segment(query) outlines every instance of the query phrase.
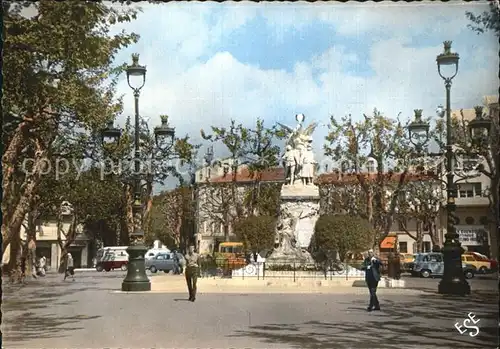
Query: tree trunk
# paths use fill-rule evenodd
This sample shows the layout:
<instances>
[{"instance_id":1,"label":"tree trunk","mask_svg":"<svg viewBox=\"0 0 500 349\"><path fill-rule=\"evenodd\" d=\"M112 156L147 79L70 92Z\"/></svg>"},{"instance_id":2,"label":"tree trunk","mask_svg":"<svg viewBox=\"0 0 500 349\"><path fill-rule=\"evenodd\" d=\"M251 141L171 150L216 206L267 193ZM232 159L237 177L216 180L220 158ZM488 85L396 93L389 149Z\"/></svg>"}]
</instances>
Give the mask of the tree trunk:
<instances>
[{"instance_id":1,"label":"tree trunk","mask_svg":"<svg viewBox=\"0 0 500 349\"><path fill-rule=\"evenodd\" d=\"M29 211L33 204L35 188L39 185L45 164L42 160L45 158L46 152L39 152L35 157L34 172L28 176L23 184L24 188L19 201L13 212L11 217L3 217L4 221L2 223L2 233L3 245L2 252L4 252L14 235L19 235L21 227L26 215Z\"/></svg>"},{"instance_id":2,"label":"tree trunk","mask_svg":"<svg viewBox=\"0 0 500 349\"><path fill-rule=\"evenodd\" d=\"M9 273L9 281L12 283L21 283L23 279L23 272L21 267L22 261L22 246L21 239L19 235L15 235L11 241L10 248L10 257L7 269Z\"/></svg>"},{"instance_id":3,"label":"tree trunk","mask_svg":"<svg viewBox=\"0 0 500 349\"><path fill-rule=\"evenodd\" d=\"M416 239L417 249L417 253L422 253L423 251L423 240L422 227L422 223L420 220L418 223L417 221L416 231L417 241Z\"/></svg>"},{"instance_id":4,"label":"tree trunk","mask_svg":"<svg viewBox=\"0 0 500 349\"><path fill-rule=\"evenodd\" d=\"M133 211L133 207L134 199L132 191L133 189L129 184L125 184L124 187L126 213L125 217L127 235L130 236L134 231L134 224L135 226Z\"/></svg>"},{"instance_id":5,"label":"tree trunk","mask_svg":"<svg viewBox=\"0 0 500 349\"><path fill-rule=\"evenodd\" d=\"M68 229L68 231L65 235L65 240L63 241L61 237L61 233L63 233L62 228L62 222L60 218L58 220L58 243L61 250L60 264L58 272L60 273L64 273L66 269L66 258L68 253L68 249L75 240L78 231L77 227L78 223L78 219L77 214L73 214L72 221Z\"/></svg>"}]
</instances>

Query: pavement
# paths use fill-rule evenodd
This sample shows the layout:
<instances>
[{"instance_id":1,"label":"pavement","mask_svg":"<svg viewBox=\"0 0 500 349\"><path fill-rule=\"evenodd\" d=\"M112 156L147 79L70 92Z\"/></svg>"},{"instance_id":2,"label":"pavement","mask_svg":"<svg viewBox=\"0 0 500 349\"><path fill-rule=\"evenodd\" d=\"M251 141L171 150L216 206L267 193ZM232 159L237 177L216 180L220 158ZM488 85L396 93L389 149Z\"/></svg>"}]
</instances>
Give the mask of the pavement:
<instances>
[{"instance_id":1,"label":"pavement","mask_svg":"<svg viewBox=\"0 0 500 349\"><path fill-rule=\"evenodd\" d=\"M295 348L300 349L347 348L496 348L498 341L498 293L496 280L471 279L472 295L464 298L436 295L438 280L414 279L412 289L379 290L382 311L368 313L365 309L368 300L366 288L341 287L338 292L310 294L296 288L295 292L263 293L239 291L220 293L209 289L207 280L200 279L198 296L195 303L187 302L185 289L181 292L182 276L151 276L152 283L171 282L172 292L124 293L118 292L125 273L120 271L105 273L76 272L76 280L63 282L61 275L49 274L44 278L29 280L25 286L3 285L3 342L5 348L206 348ZM474 313L479 325L479 334L473 337L465 333L461 335L455 327L456 322L461 324L469 313Z\"/></svg>"}]
</instances>

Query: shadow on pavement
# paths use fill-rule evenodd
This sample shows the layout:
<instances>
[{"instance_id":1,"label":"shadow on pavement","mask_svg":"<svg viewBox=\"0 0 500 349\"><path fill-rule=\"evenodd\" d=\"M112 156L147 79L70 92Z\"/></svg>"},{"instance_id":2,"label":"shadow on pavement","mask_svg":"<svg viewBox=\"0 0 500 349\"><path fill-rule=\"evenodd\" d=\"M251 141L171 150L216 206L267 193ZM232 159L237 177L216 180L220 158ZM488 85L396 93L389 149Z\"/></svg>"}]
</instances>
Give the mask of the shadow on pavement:
<instances>
[{"instance_id":1,"label":"shadow on pavement","mask_svg":"<svg viewBox=\"0 0 500 349\"><path fill-rule=\"evenodd\" d=\"M465 298L450 298L434 294L422 295L418 298L407 301L393 301L384 299L381 312L367 313L365 301L358 301L340 304L348 304L346 312L356 318L344 317L342 311L332 314L332 322L311 321L299 324L268 324L261 326L252 326L247 330L237 331L228 337L250 337L259 339L265 343L305 349L348 348L407 348L411 347L430 348L496 348L498 339L498 296L492 293L472 296ZM475 337L471 337L466 334L460 335L454 327L454 321L465 318L469 312L474 312L480 320L480 333Z\"/></svg>"},{"instance_id":2,"label":"shadow on pavement","mask_svg":"<svg viewBox=\"0 0 500 349\"><path fill-rule=\"evenodd\" d=\"M5 326L3 337L5 342L27 341L28 340L43 338L60 338L70 334L73 331L85 328L82 322L84 320L89 320L98 318L101 316L93 316L77 315L69 317L58 317L54 315L42 315L29 312L25 312L14 318L7 324Z\"/></svg>"}]
</instances>

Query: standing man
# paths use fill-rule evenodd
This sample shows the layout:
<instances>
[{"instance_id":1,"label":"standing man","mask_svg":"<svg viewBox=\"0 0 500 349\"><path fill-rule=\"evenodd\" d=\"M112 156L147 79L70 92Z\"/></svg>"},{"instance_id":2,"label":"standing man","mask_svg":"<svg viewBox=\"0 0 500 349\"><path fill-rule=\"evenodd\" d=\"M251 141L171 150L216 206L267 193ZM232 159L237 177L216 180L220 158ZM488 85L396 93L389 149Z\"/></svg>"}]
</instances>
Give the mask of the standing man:
<instances>
[{"instance_id":1,"label":"standing man","mask_svg":"<svg viewBox=\"0 0 500 349\"><path fill-rule=\"evenodd\" d=\"M370 249L368 252L368 257L364 260L362 268L365 272L365 280L369 290L370 296L370 300L369 305L367 309L370 313L373 310L380 310L379 302L376 294L378 283L380 280L380 267L381 263L379 259L375 257L373 250Z\"/></svg>"},{"instance_id":2,"label":"standing man","mask_svg":"<svg viewBox=\"0 0 500 349\"><path fill-rule=\"evenodd\" d=\"M196 296L197 286L196 288L198 274L199 262L199 255L195 251L195 247L191 244L188 249L188 252L185 257L186 262L186 266L185 275L187 283L189 294L189 301L195 302Z\"/></svg>"}]
</instances>

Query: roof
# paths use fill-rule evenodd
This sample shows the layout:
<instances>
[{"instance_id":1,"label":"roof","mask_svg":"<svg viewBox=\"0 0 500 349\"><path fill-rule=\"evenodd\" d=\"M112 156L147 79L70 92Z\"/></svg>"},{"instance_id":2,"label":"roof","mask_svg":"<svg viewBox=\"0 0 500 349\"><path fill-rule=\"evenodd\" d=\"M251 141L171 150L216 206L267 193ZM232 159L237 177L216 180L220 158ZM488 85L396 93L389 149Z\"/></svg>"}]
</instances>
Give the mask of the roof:
<instances>
[{"instance_id":1,"label":"roof","mask_svg":"<svg viewBox=\"0 0 500 349\"><path fill-rule=\"evenodd\" d=\"M280 182L285 180L285 175L284 168L280 167L276 167L265 170L261 172L262 177L261 177L260 181L265 182ZM251 174L248 168L244 167L238 170L236 178L236 182L242 183L246 183L254 181L258 177L259 172L255 172ZM211 183L228 183L233 181L233 172L229 172L225 175L213 178L208 181Z\"/></svg>"},{"instance_id":2,"label":"roof","mask_svg":"<svg viewBox=\"0 0 500 349\"><path fill-rule=\"evenodd\" d=\"M359 183L357 174L342 174L339 172L332 172L319 175L315 180L315 184L319 185L326 184L336 184L338 185L355 184ZM405 181L419 181L432 179L437 177L433 173L421 174L414 173L406 174ZM390 180L395 182L399 182L401 178L402 173L385 173L386 178ZM358 173L366 179L370 181L375 181L378 177L378 173Z\"/></svg>"}]
</instances>

